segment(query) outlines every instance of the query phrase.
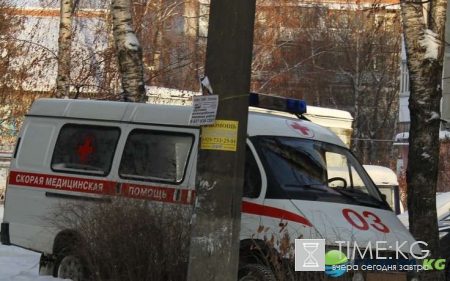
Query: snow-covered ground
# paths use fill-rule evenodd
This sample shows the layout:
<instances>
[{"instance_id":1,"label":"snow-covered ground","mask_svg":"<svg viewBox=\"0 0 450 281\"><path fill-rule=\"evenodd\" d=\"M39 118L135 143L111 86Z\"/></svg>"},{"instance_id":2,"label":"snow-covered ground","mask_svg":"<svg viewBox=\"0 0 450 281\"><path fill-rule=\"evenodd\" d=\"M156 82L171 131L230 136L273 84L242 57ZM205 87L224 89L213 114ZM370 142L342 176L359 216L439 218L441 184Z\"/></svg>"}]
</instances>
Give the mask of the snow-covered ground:
<instances>
[{"instance_id":1,"label":"snow-covered ground","mask_svg":"<svg viewBox=\"0 0 450 281\"><path fill-rule=\"evenodd\" d=\"M37 253L12 246L6 246L0 244L0 281L57 281L62 279L55 278L48 276L38 276L39 261L40 255ZM0 205L0 222L4 221L3 220L3 205Z\"/></svg>"}]
</instances>

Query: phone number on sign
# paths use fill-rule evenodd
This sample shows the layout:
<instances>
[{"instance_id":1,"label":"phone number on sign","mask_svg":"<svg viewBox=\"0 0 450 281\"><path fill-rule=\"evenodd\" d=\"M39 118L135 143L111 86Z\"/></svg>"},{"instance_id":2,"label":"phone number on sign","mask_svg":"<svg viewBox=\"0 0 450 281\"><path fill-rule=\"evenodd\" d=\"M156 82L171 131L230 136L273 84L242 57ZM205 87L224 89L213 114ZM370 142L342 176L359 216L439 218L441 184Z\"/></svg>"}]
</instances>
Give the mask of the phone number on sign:
<instances>
[{"instance_id":1,"label":"phone number on sign","mask_svg":"<svg viewBox=\"0 0 450 281\"><path fill-rule=\"evenodd\" d=\"M224 138L207 137L203 137L202 140L205 143L213 143L230 144L236 144L236 139Z\"/></svg>"},{"instance_id":2,"label":"phone number on sign","mask_svg":"<svg viewBox=\"0 0 450 281\"><path fill-rule=\"evenodd\" d=\"M209 124L213 124L215 120L215 118L208 118L204 119L193 119L191 122L191 124L202 124L206 123Z\"/></svg>"}]
</instances>

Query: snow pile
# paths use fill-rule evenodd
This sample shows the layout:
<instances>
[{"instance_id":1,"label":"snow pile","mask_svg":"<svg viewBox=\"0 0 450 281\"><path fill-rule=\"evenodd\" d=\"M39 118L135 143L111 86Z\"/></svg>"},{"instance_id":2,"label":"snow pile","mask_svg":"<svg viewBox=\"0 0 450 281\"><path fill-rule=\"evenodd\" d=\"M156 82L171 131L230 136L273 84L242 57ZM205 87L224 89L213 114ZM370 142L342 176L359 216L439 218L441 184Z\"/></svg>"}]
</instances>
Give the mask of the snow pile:
<instances>
[{"instance_id":1,"label":"snow pile","mask_svg":"<svg viewBox=\"0 0 450 281\"><path fill-rule=\"evenodd\" d=\"M201 95L201 92L198 92L182 90L169 88L153 86L146 86L146 94L148 97L148 103L157 104L183 105L192 105L192 97L197 95Z\"/></svg>"},{"instance_id":2,"label":"snow pile","mask_svg":"<svg viewBox=\"0 0 450 281\"><path fill-rule=\"evenodd\" d=\"M54 278L50 276L39 276L39 262L40 254L38 253L12 246L0 245L0 281L56 281L64 279ZM3 217L4 205L0 205L0 222L3 222Z\"/></svg>"},{"instance_id":3,"label":"snow pile","mask_svg":"<svg viewBox=\"0 0 450 281\"><path fill-rule=\"evenodd\" d=\"M39 259L39 254L34 252L28 251L20 248L9 246L0 245L0 273L1 271L0 281L21 280L21 281L42 280L55 280L49 276L47 277L41 277L38 275Z\"/></svg>"}]
</instances>

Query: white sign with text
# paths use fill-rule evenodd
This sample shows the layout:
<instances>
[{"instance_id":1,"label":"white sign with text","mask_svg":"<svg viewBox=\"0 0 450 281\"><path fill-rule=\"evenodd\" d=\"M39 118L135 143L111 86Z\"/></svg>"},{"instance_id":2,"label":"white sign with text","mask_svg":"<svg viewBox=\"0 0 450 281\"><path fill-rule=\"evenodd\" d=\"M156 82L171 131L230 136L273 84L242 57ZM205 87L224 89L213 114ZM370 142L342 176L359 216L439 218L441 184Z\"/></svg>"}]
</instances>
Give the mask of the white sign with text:
<instances>
[{"instance_id":1,"label":"white sign with text","mask_svg":"<svg viewBox=\"0 0 450 281\"><path fill-rule=\"evenodd\" d=\"M189 121L189 125L205 125L214 124L216 117L218 104L219 98L218 100L218 95L205 95L201 96L193 96L193 109Z\"/></svg>"}]
</instances>

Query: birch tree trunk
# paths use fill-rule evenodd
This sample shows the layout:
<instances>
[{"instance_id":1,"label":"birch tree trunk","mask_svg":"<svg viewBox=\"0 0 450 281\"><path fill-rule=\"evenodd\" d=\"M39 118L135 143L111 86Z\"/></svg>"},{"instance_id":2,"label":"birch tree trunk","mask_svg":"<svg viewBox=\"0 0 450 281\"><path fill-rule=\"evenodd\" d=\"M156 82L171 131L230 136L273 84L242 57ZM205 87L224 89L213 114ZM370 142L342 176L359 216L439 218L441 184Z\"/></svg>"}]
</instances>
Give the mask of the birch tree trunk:
<instances>
[{"instance_id":1,"label":"birch tree trunk","mask_svg":"<svg viewBox=\"0 0 450 281\"><path fill-rule=\"evenodd\" d=\"M122 84L123 92L120 97L123 101L146 102L146 97L143 76L142 49L135 34L132 22L131 13L130 0L113 0L112 3L113 32L118 55L119 66L122 77Z\"/></svg>"},{"instance_id":2,"label":"birch tree trunk","mask_svg":"<svg viewBox=\"0 0 450 281\"><path fill-rule=\"evenodd\" d=\"M61 0L60 7L60 22L58 44L58 60L56 96L58 98L63 98L69 96L70 79L70 58L71 52L72 34L73 14L75 6L74 5L74 0Z\"/></svg>"},{"instance_id":3,"label":"birch tree trunk","mask_svg":"<svg viewBox=\"0 0 450 281\"><path fill-rule=\"evenodd\" d=\"M443 31L445 20L445 10L446 4L445 0L431 0L431 14L435 17L431 20L430 29L426 29L422 5L419 0L411 1L402 0L401 4L407 61L410 75L410 92L409 105L411 121L409 140L409 150L408 165L406 173L410 232L417 240L428 243L426 249L430 250L431 258L439 258L439 242L436 209L436 189L438 176L440 111L442 73L443 43ZM441 271L429 270L422 272L433 278L428 280L437 280Z\"/></svg>"}]
</instances>

